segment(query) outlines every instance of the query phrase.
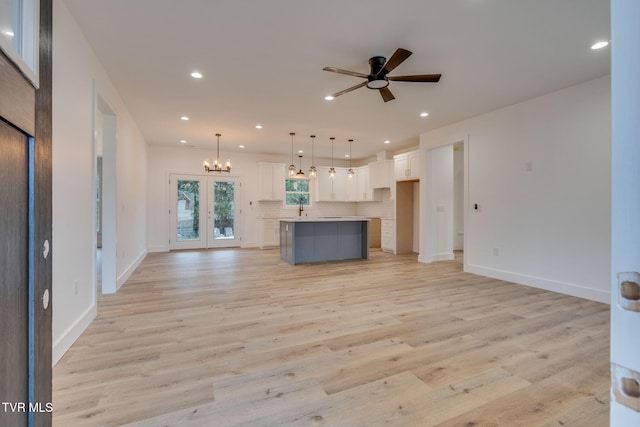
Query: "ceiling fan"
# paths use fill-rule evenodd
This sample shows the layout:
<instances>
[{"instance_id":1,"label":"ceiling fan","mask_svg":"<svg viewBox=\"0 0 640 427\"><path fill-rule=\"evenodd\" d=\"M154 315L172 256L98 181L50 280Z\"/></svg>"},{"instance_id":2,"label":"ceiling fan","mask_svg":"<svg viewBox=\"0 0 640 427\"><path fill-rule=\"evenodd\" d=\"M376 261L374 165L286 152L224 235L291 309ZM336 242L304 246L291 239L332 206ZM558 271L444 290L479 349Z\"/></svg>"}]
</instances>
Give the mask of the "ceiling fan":
<instances>
[{"instance_id":1,"label":"ceiling fan","mask_svg":"<svg viewBox=\"0 0 640 427\"><path fill-rule=\"evenodd\" d=\"M398 48L388 61L383 56L375 56L369 59L370 70L370 74L359 73L332 67L326 67L322 70L368 79L366 81L331 95L331 99L352 91L366 85L370 89L379 90L384 102L386 102L396 99L388 87L390 81L421 82L437 82L441 79L441 74L412 75L406 76L390 76L386 75L407 59L413 53L405 49Z\"/></svg>"}]
</instances>

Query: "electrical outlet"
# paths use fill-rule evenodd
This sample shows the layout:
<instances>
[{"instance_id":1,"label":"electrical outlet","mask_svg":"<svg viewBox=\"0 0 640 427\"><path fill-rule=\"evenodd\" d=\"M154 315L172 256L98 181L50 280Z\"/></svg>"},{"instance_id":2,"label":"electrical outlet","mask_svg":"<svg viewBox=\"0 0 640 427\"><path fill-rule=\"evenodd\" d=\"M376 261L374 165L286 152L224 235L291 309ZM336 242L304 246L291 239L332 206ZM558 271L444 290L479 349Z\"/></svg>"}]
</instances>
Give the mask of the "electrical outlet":
<instances>
[{"instance_id":1,"label":"electrical outlet","mask_svg":"<svg viewBox=\"0 0 640 427\"><path fill-rule=\"evenodd\" d=\"M495 256L499 256L499 248L493 248L493 255Z\"/></svg>"}]
</instances>

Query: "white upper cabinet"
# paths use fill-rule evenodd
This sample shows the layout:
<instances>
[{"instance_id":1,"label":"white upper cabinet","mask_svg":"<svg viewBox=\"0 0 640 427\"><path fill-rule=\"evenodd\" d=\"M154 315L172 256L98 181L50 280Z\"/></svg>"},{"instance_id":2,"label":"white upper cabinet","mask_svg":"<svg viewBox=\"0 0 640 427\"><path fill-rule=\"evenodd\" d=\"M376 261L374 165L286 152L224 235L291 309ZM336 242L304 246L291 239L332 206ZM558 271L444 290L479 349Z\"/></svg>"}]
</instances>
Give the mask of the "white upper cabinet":
<instances>
[{"instance_id":1,"label":"white upper cabinet","mask_svg":"<svg viewBox=\"0 0 640 427\"><path fill-rule=\"evenodd\" d=\"M319 166L321 167L317 167L317 175L314 181L314 193L313 197L315 202L343 202L347 201L347 169L338 167L335 168L336 172L335 177L331 180L329 173L329 167Z\"/></svg>"},{"instance_id":2,"label":"white upper cabinet","mask_svg":"<svg viewBox=\"0 0 640 427\"><path fill-rule=\"evenodd\" d=\"M394 156L394 175L396 181L411 180L418 180L420 176L420 150L410 152L401 154Z\"/></svg>"},{"instance_id":3,"label":"white upper cabinet","mask_svg":"<svg viewBox=\"0 0 640 427\"><path fill-rule=\"evenodd\" d=\"M346 182L346 197L345 201L352 202L358 201L358 173L357 169L353 169L355 173L350 179L347 173Z\"/></svg>"},{"instance_id":4,"label":"white upper cabinet","mask_svg":"<svg viewBox=\"0 0 640 427\"><path fill-rule=\"evenodd\" d=\"M356 201L381 201L381 195L380 191L376 191L370 186L371 176L374 172L371 170L370 165L366 165L355 169L355 176L357 192L356 197Z\"/></svg>"},{"instance_id":5,"label":"white upper cabinet","mask_svg":"<svg viewBox=\"0 0 640 427\"><path fill-rule=\"evenodd\" d=\"M386 188L391 188L394 180L393 177L394 160L380 160L369 164L369 184L371 189Z\"/></svg>"},{"instance_id":6,"label":"white upper cabinet","mask_svg":"<svg viewBox=\"0 0 640 427\"><path fill-rule=\"evenodd\" d=\"M336 170L335 178L330 181L333 181L333 199L336 201L346 201L347 181L347 168L335 168Z\"/></svg>"},{"instance_id":7,"label":"white upper cabinet","mask_svg":"<svg viewBox=\"0 0 640 427\"><path fill-rule=\"evenodd\" d=\"M285 197L285 163L276 163L258 162L258 201L282 201Z\"/></svg>"}]
</instances>

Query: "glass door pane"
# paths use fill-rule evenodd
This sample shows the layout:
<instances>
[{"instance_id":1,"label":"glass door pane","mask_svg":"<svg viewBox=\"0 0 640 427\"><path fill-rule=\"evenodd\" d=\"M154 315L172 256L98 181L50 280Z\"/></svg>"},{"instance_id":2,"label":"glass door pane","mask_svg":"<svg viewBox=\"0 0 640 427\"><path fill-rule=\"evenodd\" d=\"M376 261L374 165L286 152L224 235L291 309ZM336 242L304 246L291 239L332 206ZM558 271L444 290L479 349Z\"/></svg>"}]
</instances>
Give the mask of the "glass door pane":
<instances>
[{"instance_id":1,"label":"glass door pane","mask_svg":"<svg viewBox=\"0 0 640 427\"><path fill-rule=\"evenodd\" d=\"M234 218L235 214L234 197L234 181L214 181L214 239L234 239Z\"/></svg>"},{"instance_id":2,"label":"glass door pane","mask_svg":"<svg viewBox=\"0 0 640 427\"><path fill-rule=\"evenodd\" d=\"M176 241L195 240L199 240L200 236L199 201L200 188L198 180L177 180L178 189L177 206L177 234Z\"/></svg>"},{"instance_id":3,"label":"glass door pane","mask_svg":"<svg viewBox=\"0 0 640 427\"><path fill-rule=\"evenodd\" d=\"M206 197L206 192L203 192L203 186L207 184L201 177L185 175L171 175L171 197L172 203L171 212L171 226L170 249L187 249L206 248L206 200L202 200L202 196ZM201 209L205 209L203 213Z\"/></svg>"},{"instance_id":4,"label":"glass door pane","mask_svg":"<svg viewBox=\"0 0 640 427\"><path fill-rule=\"evenodd\" d=\"M209 243L209 247L239 246L239 236L236 218L236 201L238 186L234 179L215 178L211 178L209 187L212 194L213 205L210 208L210 217L213 221L212 230L209 235L212 239Z\"/></svg>"}]
</instances>

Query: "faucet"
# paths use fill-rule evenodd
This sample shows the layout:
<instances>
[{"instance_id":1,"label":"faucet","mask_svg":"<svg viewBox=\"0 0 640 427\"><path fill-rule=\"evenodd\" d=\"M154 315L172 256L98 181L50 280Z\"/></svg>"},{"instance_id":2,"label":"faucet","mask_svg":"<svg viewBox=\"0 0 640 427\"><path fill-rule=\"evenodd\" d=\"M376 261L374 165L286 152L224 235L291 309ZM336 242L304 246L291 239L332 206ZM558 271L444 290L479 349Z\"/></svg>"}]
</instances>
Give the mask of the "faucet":
<instances>
[{"instance_id":1,"label":"faucet","mask_svg":"<svg viewBox=\"0 0 640 427\"><path fill-rule=\"evenodd\" d=\"M299 217L301 217L303 211L304 211L303 203L303 199L301 196L299 199Z\"/></svg>"}]
</instances>

